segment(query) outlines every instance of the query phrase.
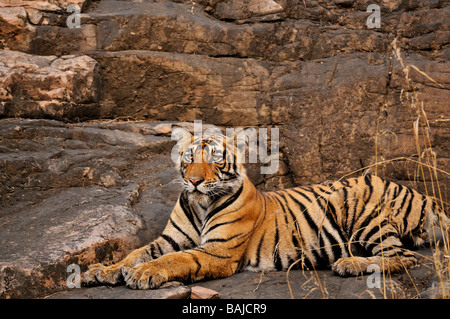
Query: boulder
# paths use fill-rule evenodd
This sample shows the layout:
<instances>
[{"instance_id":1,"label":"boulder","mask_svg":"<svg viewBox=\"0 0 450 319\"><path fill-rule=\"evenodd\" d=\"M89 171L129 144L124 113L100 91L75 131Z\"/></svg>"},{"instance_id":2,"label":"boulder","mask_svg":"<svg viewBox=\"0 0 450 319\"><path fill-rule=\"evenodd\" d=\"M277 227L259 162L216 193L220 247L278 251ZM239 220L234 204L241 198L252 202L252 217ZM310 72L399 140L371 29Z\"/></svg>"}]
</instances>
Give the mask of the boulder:
<instances>
[{"instance_id":1,"label":"boulder","mask_svg":"<svg viewBox=\"0 0 450 319\"><path fill-rule=\"evenodd\" d=\"M89 264L100 262L108 264L121 260L132 250L145 244L158 236L165 224L179 192L179 186L172 181L176 173L170 160L169 152L172 145L170 138L136 133L129 131L108 128L106 124L101 128L96 125L71 125L49 120L2 120L0 124L1 153L0 158L0 191L1 199L0 226L2 235L0 241L0 298L31 297L49 293L53 291L67 289L68 265L78 265L80 271L85 271ZM149 198L150 204L139 204L141 197Z\"/></svg>"},{"instance_id":2,"label":"boulder","mask_svg":"<svg viewBox=\"0 0 450 319\"><path fill-rule=\"evenodd\" d=\"M170 139L173 122L121 122L107 121L76 124L69 124L54 120L4 119L0 121L0 206L0 298L24 298L47 295L59 290L69 289L67 281L73 270L68 266L74 265L82 272L91 264L97 263L112 264L122 259L132 250L148 243L161 233L181 191L178 173L174 167L170 154L175 142ZM259 170L251 169L251 177L263 189L274 185L272 181L283 180L285 172L265 177L260 174ZM192 123L175 123L192 130Z\"/></svg>"},{"instance_id":3,"label":"boulder","mask_svg":"<svg viewBox=\"0 0 450 319\"><path fill-rule=\"evenodd\" d=\"M17 116L36 118L48 117L58 119L67 119L73 116L83 119L88 114L96 113L97 103L101 94L99 72L96 61L87 56L39 56L27 54L18 51L2 50L0 54L0 115L4 117Z\"/></svg>"}]
</instances>

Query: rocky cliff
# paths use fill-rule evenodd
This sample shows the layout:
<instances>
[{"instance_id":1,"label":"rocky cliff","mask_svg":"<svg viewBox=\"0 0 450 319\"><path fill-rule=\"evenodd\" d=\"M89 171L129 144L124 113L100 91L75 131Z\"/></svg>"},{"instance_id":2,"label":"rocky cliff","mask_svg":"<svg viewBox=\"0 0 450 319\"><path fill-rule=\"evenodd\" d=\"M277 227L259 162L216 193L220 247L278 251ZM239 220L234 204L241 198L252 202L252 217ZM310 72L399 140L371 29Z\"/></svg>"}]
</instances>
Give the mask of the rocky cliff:
<instances>
[{"instance_id":1,"label":"rocky cliff","mask_svg":"<svg viewBox=\"0 0 450 319\"><path fill-rule=\"evenodd\" d=\"M253 167L248 168L252 179L263 190L325 181L368 170L395 181L410 185L450 203L450 62L450 2L442 0L407 1L337 0L326 1L298 0L178 0L170 1L62 0L40 1L0 0L0 118L0 175L1 213L0 296L5 297L33 296L65 287L66 265L75 262L83 266L94 261L114 261L134 247L154 237L164 224L179 190L169 156L171 123L192 122L197 119L222 127L279 127L281 166L276 174L264 177ZM116 236L112 230L126 220L122 235ZM380 12L368 10L375 3ZM94 225L104 219L103 229ZM379 17L379 26L370 24Z\"/></svg>"}]
</instances>

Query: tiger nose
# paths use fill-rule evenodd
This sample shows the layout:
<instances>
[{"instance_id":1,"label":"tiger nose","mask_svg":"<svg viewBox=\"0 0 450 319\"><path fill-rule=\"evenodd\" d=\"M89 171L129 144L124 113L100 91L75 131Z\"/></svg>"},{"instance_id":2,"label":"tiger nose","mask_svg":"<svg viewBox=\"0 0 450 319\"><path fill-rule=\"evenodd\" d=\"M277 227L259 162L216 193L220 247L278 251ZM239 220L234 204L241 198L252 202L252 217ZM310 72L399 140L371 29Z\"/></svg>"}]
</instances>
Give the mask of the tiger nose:
<instances>
[{"instance_id":1,"label":"tiger nose","mask_svg":"<svg viewBox=\"0 0 450 319\"><path fill-rule=\"evenodd\" d=\"M190 178L189 181L195 186L197 186L204 181L204 179L198 178Z\"/></svg>"}]
</instances>

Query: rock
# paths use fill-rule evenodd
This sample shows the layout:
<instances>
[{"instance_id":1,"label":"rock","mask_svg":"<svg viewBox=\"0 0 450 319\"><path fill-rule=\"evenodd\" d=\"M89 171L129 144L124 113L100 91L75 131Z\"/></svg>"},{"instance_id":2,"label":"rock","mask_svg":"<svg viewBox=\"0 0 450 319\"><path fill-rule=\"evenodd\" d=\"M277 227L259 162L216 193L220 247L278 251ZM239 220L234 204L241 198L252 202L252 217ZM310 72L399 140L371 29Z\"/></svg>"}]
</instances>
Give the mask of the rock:
<instances>
[{"instance_id":1,"label":"rock","mask_svg":"<svg viewBox=\"0 0 450 319\"><path fill-rule=\"evenodd\" d=\"M163 288L155 290L133 290L123 286L113 287L99 286L99 287L72 289L71 290L57 293L43 297L46 299L186 299L190 297L191 289L185 286L181 286L170 288Z\"/></svg>"},{"instance_id":2,"label":"rock","mask_svg":"<svg viewBox=\"0 0 450 319\"><path fill-rule=\"evenodd\" d=\"M418 267L411 269L406 273L392 274L383 276L381 272L375 280L376 274L368 275L361 277L342 277L334 275L331 270L320 270L314 271L300 270L265 272L258 273L250 272L242 272L226 278L205 281L201 281L201 286L197 283L182 286L169 284L169 287L155 290L145 290L137 291L120 286L112 287L98 287L75 289L65 292L57 293L47 297L53 299L58 298L62 299L85 298L101 299L106 298L159 298L164 299L167 295L177 291L176 288L181 288L181 296L177 294L176 298L195 298L198 291L206 291L208 296L220 294L220 299L357 299L384 299L427 298L431 296L439 297L439 291L436 295L436 276L434 272L429 270L433 268L433 260L429 258L433 252L428 248L423 248L416 252L422 258ZM376 280L379 280L379 285L376 285Z\"/></svg>"},{"instance_id":3,"label":"rock","mask_svg":"<svg viewBox=\"0 0 450 319\"><path fill-rule=\"evenodd\" d=\"M330 271L302 271L296 270L290 272L288 278L286 272L277 272L259 273L245 272L239 273L227 278L212 280L206 282L202 282L202 286L219 292L222 299L335 299L372 299L395 298L405 298L402 285L395 279L387 279L386 284L387 290L385 295L381 284L381 289L377 288L369 288L367 284L368 276L343 278L335 275Z\"/></svg>"},{"instance_id":4,"label":"rock","mask_svg":"<svg viewBox=\"0 0 450 319\"><path fill-rule=\"evenodd\" d=\"M220 297L219 293L216 291L200 286L192 286L191 289L191 293L190 298L193 299L219 299Z\"/></svg>"},{"instance_id":5,"label":"rock","mask_svg":"<svg viewBox=\"0 0 450 319\"><path fill-rule=\"evenodd\" d=\"M221 19L232 19L236 20L245 19L255 16L260 16L277 13L283 12L283 7L275 1L271 0L231 0L223 1L218 3L215 8L215 14Z\"/></svg>"},{"instance_id":6,"label":"rock","mask_svg":"<svg viewBox=\"0 0 450 319\"><path fill-rule=\"evenodd\" d=\"M179 187L174 187L172 181L175 174L169 152L173 144L168 137L138 134L125 130L109 129L105 123L101 129L96 125L71 125L49 120L2 120L0 124L1 153L0 160L0 190L1 200L0 226L2 234L0 241L0 298L32 297L67 288L68 265L75 264L84 272L89 264L100 262L108 264L121 260L132 250L147 243L156 237L165 225L179 192ZM139 203L141 196L150 200L155 204Z\"/></svg>"},{"instance_id":7,"label":"rock","mask_svg":"<svg viewBox=\"0 0 450 319\"><path fill-rule=\"evenodd\" d=\"M2 226L0 273L0 298L31 297L37 292L41 293L52 290L66 288L67 270L68 265L75 264L85 270L89 264L99 260L103 262L112 262L120 260L132 249L143 244L141 238L145 238L146 227L144 221L128 206L126 198L120 199L120 193L108 191L98 187L88 187L84 188L74 188L49 197L39 204L24 208L24 212L8 213L2 212L2 219L7 223Z\"/></svg>"},{"instance_id":8,"label":"rock","mask_svg":"<svg viewBox=\"0 0 450 319\"><path fill-rule=\"evenodd\" d=\"M354 4L355 0L334 0L334 2L338 5L348 7L352 6Z\"/></svg>"},{"instance_id":9,"label":"rock","mask_svg":"<svg viewBox=\"0 0 450 319\"><path fill-rule=\"evenodd\" d=\"M5 50L0 52L0 81L1 85L0 98L0 104L2 108L2 116L49 117L61 119L77 115L83 118L85 113L90 109L95 112L95 106L100 96L99 77L97 62L88 56L64 56L59 58L55 56L35 56L16 51Z\"/></svg>"},{"instance_id":10,"label":"rock","mask_svg":"<svg viewBox=\"0 0 450 319\"><path fill-rule=\"evenodd\" d=\"M34 31L34 27L27 23L27 14L24 8L20 7L0 7L0 49L11 48L25 51L29 50L29 44L31 40L32 35Z\"/></svg>"},{"instance_id":11,"label":"rock","mask_svg":"<svg viewBox=\"0 0 450 319\"><path fill-rule=\"evenodd\" d=\"M199 115L207 124L223 125L240 124L255 125L261 122L261 117L269 112L267 96L257 93L268 86L269 72L264 64L257 61L222 60L186 55L148 51L139 52L106 52L92 53L92 57L96 59L108 76L105 80L104 86L108 103L101 106L102 117L120 117L133 113L136 118L146 118L150 116L156 119L168 119L174 121L188 121L193 122ZM136 90L136 86L156 87L151 90ZM186 69L192 70L186 73Z\"/></svg>"},{"instance_id":12,"label":"rock","mask_svg":"<svg viewBox=\"0 0 450 319\"><path fill-rule=\"evenodd\" d=\"M430 299L448 299L450 295L450 280L442 279L438 279L433 281L432 282L428 289L423 292L420 293L421 298Z\"/></svg>"},{"instance_id":13,"label":"rock","mask_svg":"<svg viewBox=\"0 0 450 319\"><path fill-rule=\"evenodd\" d=\"M39 296L67 288L68 266L72 264L78 265L81 271L85 271L88 265L95 263L111 264L124 258L130 251L147 243L158 236L165 226L181 190L179 176L169 155L174 144L170 137L172 122L97 122L77 124L68 124L53 120L35 120L5 119L0 121L0 195L2 208L0 212L0 298L21 298ZM176 123L181 126L192 129L192 123ZM266 179L261 176L260 182L263 187Z\"/></svg>"}]
</instances>

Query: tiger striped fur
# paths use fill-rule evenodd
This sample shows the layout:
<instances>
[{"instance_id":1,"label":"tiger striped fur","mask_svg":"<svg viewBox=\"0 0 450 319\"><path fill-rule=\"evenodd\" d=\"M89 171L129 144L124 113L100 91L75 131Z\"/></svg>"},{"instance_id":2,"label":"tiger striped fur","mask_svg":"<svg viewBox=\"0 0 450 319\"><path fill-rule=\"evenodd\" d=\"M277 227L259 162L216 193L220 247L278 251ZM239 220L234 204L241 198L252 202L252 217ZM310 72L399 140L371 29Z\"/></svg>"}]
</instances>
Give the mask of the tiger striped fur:
<instances>
[{"instance_id":1,"label":"tiger striped fur","mask_svg":"<svg viewBox=\"0 0 450 319\"><path fill-rule=\"evenodd\" d=\"M426 241L432 226L440 223L448 227L450 221L436 201L410 188L370 175L335 182L268 192L259 192L246 176L238 149L223 136L207 136L200 140L195 138L187 132L181 132L185 135L180 142L180 157L177 165L183 181L184 188L160 237L149 244L132 252L123 260L112 266L92 265L84 275L84 283L89 284L115 284L125 281L127 286L136 289L156 288L168 281L197 281L202 279L227 277L239 271L284 270L294 263L297 268L317 269L331 267L334 272L342 276L364 274L370 264L376 264L385 271L396 272L415 265L417 261L413 252L405 248L401 240L408 239L419 245Z\"/></svg>"}]
</instances>

